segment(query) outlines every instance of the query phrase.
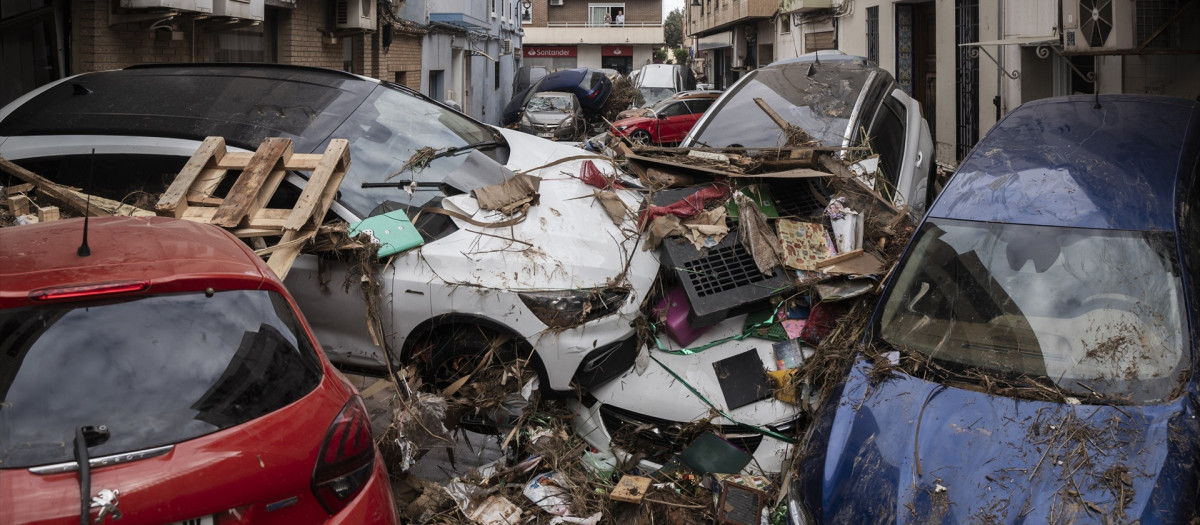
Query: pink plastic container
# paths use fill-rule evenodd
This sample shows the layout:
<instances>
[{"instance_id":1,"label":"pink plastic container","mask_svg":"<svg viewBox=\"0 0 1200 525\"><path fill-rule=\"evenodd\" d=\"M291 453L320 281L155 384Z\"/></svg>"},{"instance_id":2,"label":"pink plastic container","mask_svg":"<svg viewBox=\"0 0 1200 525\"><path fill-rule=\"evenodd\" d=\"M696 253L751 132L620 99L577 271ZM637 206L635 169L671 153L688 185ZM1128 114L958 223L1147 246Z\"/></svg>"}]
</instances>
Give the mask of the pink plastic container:
<instances>
[{"instance_id":1,"label":"pink plastic container","mask_svg":"<svg viewBox=\"0 0 1200 525\"><path fill-rule=\"evenodd\" d=\"M691 307L684 289L680 286L674 286L665 297L658 302L654 308L655 317L665 321L665 331L678 344L685 347L694 341L708 330L708 326L695 328L688 321L688 315Z\"/></svg>"}]
</instances>

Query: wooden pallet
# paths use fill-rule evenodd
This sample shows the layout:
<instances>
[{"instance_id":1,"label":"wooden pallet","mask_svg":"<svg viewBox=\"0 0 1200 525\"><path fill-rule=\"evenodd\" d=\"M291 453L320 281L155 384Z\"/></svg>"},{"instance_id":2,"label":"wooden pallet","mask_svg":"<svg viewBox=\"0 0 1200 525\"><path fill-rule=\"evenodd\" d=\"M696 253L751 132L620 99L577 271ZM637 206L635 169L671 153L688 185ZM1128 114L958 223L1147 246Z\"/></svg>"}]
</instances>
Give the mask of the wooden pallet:
<instances>
[{"instance_id":1,"label":"wooden pallet","mask_svg":"<svg viewBox=\"0 0 1200 525\"><path fill-rule=\"evenodd\" d=\"M261 239L279 237L277 244L256 250L280 279L284 278L304 244L314 236L330 206L350 164L348 140L333 139L323 154L298 154L293 152L291 140L284 138L266 138L254 153L228 152L223 137L207 137L156 204L155 211L160 215L213 224L228 229L238 237L255 240L252 244L264 246ZM293 209L266 207L289 170L312 172ZM240 171L238 177L223 198L213 197L214 192L230 171Z\"/></svg>"}]
</instances>

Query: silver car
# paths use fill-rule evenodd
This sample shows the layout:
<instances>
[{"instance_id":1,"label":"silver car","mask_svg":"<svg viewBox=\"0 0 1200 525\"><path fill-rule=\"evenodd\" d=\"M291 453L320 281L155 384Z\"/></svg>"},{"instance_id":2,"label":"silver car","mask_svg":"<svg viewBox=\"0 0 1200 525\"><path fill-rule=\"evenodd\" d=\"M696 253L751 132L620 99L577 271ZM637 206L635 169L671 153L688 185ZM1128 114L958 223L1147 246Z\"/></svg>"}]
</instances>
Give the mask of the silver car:
<instances>
[{"instance_id":1,"label":"silver car","mask_svg":"<svg viewBox=\"0 0 1200 525\"><path fill-rule=\"evenodd\" d=\"M559 92L543 92L535 95L528 101L518 124L518 130L530 134L551 140L566 141L575 141L584 127L581 106L577 97L573 93Z\"/></svg>"}]
</instances>

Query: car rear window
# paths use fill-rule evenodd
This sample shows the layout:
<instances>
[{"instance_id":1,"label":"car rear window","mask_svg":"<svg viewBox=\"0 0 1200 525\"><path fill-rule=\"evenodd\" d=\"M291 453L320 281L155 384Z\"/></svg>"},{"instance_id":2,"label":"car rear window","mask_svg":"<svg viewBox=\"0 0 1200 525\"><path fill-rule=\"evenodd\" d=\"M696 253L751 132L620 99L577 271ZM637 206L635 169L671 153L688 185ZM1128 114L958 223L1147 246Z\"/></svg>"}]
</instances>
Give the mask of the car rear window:
<instances>
[{"instance_id":1,"label":"car rear window","mask_svg":"<svg viewBox=\"0 0 1200 525\"><path fill-rule=\"evenodd\" d=\"M315 389L323 376L319 359L284 297L272 292L257 290L215 292L210 298L203 293L151 296L128 301L28 307L0 311L0 438L0 468L19 468L73 461L73 443L76 427L106 425L110 438L89 450L92 457L135 451L184 441L238 425L288 405Z\"/></svg>"}]
</instances>

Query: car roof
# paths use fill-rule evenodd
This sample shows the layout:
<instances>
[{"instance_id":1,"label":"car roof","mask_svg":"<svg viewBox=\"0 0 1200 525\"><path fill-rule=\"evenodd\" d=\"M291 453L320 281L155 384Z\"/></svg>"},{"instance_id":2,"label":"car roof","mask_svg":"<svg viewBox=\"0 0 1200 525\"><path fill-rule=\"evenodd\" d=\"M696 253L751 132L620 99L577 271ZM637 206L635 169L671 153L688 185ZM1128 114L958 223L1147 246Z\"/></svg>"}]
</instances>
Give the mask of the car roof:
<instances>
[{"instance_id":1,"label":"car roof","mask_svg":"<svg viewBox=\"0 0 1200 525\"><path fill-rule=\"evenodd\" d=\"M172 218L151 216L147 217L94 217L87 220L87 239L91 254L82 258L77 252L83 238L85 220L69 219L19 226L0 228L0 307L11 307L28 302L29 292L42 288L130 280L151 280L151 291L202 290L219 282L235 289L258 289L267 281L279 282L274 275L246 245L224 230L214 226ZM188 285L188 280L200 279L202 283Z\"/></svg>"},{"instance_id":2,"label":"car roof","mask_svg":"<svg viewBox=\"0 0 1200 525\"><path fill-rule=\"evenodd\" d=\"M200 140L209 135L222 135L230 144L254 150L266 137L291 137L296 151L313 151L380 85L379 81L331 69L267 64L183 64L129 67L125 69L81 74L50 86L20 104L0 121L0 136L39 135L135 135Z\"/></svg>"},{"instance_id":3,"label":"car roof","mask_svg":"<svg viewBox=\"0 0 1200 525\"><path fill-rule=\"evenodd\" d=\"M1182 185L1189 179L1200 152L1200 103L1192 100L1154 95L1086 95L1036 100L1016 108L994 126L965 159L929 211L929 216L979 221L1056 226L1153 231L1173 231Z\"/></svg>"}]
</instances>

